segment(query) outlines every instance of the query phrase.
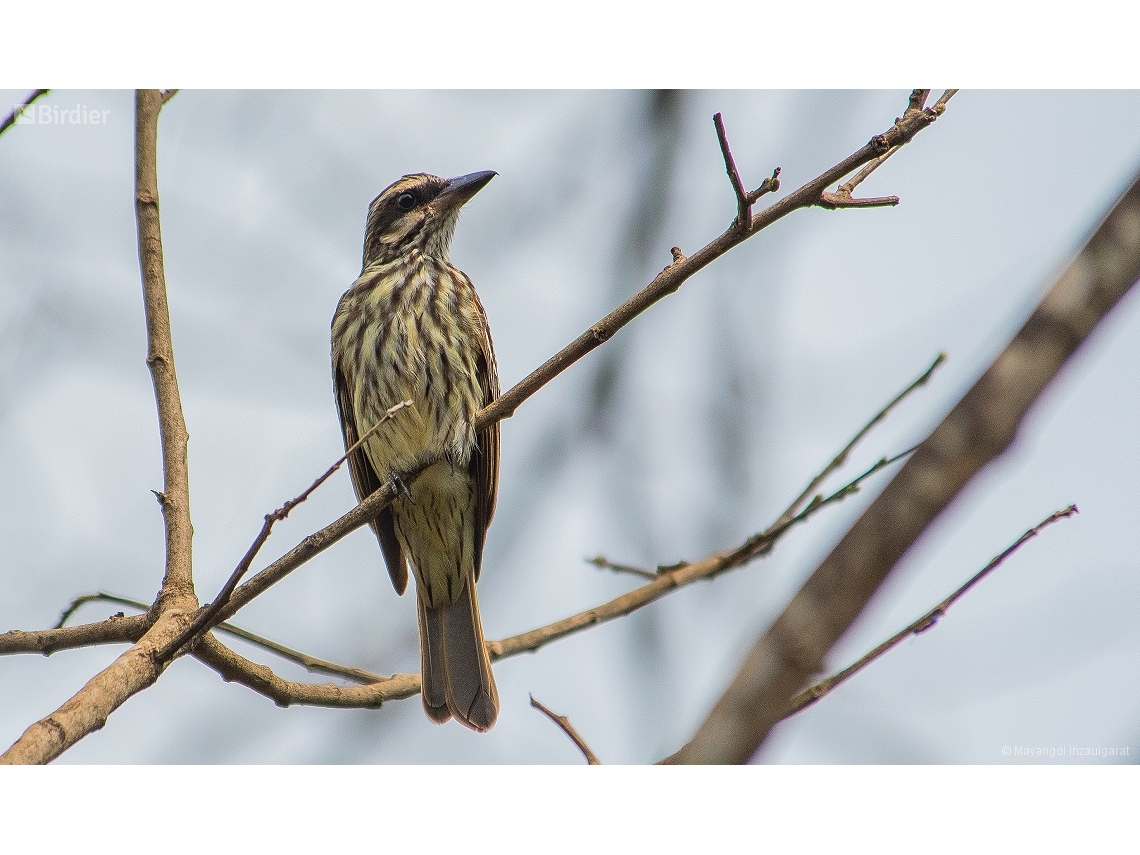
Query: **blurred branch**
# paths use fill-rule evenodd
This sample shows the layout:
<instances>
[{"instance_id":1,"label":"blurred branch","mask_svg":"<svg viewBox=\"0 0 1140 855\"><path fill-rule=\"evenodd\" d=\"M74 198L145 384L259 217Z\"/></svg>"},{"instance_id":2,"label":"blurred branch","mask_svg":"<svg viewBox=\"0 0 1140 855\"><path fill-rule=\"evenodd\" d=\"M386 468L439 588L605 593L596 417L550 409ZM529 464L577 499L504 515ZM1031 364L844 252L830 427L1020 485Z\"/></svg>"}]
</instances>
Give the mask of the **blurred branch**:
<instances>
[{"instance_id":1,"label":"blurred branch","mask_svg":"<svg viewBox=\"0 0 1140 855\"><path fill-rule=\"evenodd\" d=\"M49 89L36 89L21 104L16 105L0 124L0 134L2 134L11 126L15 124L20 114L36 100L49 92Z\"/></svg>"},{"instance_id":2,"label":"blurred branch","mask_svg":"<svg viewBox=\"0 0 1140 855\"><path fill-rule=\"evenodd\" d=\"M179 634L197 604L192 582L189 498L186 449L188 440L175 373L163 263L158 203L157 162L157 124L162 101L158 90L139 90L136 94L136 214L148 344L147 363L151 370L158 407L165 490L158 495L166 527L166 572L155 605L154 618L142 636L112 664L89 680L74 696L52 714L28 727L18 740L0 757L0 763L48 763L88 733L101 728L110 714L133 695L151 685L163 671L153 655ZM75 638L84 627L52 630L60 637ZM132 619L122 618L104 622L109 628Z\"/></svg>"},{"instance_id":3,"label":"blurred branch","mask_svg":"<svg viewBox=\"0 0 1140 855\"><path fill-rule=\"evenodd\" d=\"M1079 510L1075 504L1055 512L1022 535L1019 539L992 560L981 570L936 606L902 630L876 647L850 666L801 692L793 698L783 717L788 718L810 706L909 636L919 634L933 627L952 605L999 566L1025 543L1036 536L1047 526L1076 514Z\"/></svg>"},{"instance_id":4,"label":"blurred branch","mask_svg":"<svg viewBox=\"0 0 1140 855\"><path fill-rule=\"evenodd\" d=\"M575 730L566 716L558 715L530 695L530 703L533 708L537 709L547 716L554 723L572 740L582 753L587 761L588 765L601 765L600 761L582 737Z\"/></svg>"},{"instance_id":5,"label":"blurred branch","mask_svg":"<svg viewBox=\"0 0 1140 855\"><path fill-rule=\"evenodd\" d=\"M1140 179L1140 174L1005 349L932 433L804 584L769 630L760 637L734 679L690 742L668 760L689 763L746 762L785 713L792 697L820 667L827 652L857 616L903 555L980 469L1007 450L1030 407L1083 342L1140 277Z\"/></svg>"}]
</instances>

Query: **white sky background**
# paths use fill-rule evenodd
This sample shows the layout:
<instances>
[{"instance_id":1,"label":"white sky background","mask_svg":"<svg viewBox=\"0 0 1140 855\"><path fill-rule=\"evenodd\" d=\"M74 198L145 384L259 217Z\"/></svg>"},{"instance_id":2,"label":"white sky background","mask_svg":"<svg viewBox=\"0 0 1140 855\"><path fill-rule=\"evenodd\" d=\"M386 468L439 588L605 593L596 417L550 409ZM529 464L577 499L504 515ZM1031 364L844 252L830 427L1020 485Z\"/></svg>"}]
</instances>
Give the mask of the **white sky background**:
<instances>
[{"instance_id":1,"label":"white sky background","mask_svg":"<svg viewBox=\"0 0 1140 855\"><path fill-rule=\"evenodd\" d=\"M504 638L612 598L637 583L583 563L590 554L648 566L701 557L762 529L868 418L944 349L951 361L860 448L847 473L919 441L996 354L1140 164L1140 92L967 92L859 189L903 198L897 209L798 212L731 252L547 387L504 424L499 510L488 539L480 597L487 635ZM677 244L689 254L724 230L735 212L710 116L721 110L746 183L753 187L778 164L789 191L854 151L905 109L906 92L687 92L676 105L675 156L665 173L645 92L183 92L165 107L159 124L159 182L175 351L189 431L196 579L203 601L214 595L270 511L305 487L342 452L328 368L328 325L338 297L357 275L366 204L399 174L424 170L445 176L492 168L501 174L465 208L451 256L474 280L490 315L505 390L653 276ZM1033 410L1014 448L974 483L910 555L832 656L840 668L939 601L1031 525L1072 501L1083 513L1043 533L939 622L776 731L758 758L770 762L1003 762L1002 746L1140 746L1139 634L1129 608L1140 595L1135 556L1140 398L1140 297L1129 296ZM133 101L130 93L58 90L38 103L111 110L108 126L14 126L0 140L0 258L0 629L49 627L74 595L101 590L150 601L161 579L160 456L143 327L133 213ZM60 759L64 762L580 762L575 747L527 702L528 691L571 720L605 762L652 762L689 738L757 637L883 482L789 535L770 558L681 591L635 615L495 665L503 712L490 735L428 723L416 698L369 711L281 708L187 658ZM363 529L323 554L244 610L234 622L305 652L382 673L418 668L413 600L393 594L373 535ZM122 648L0 658L0 743L57 707ZM275 530L259 567L353 506L348 476L342 472ZM628 234L647 200L661 211L644 256L630 255ZM587 400L607 359L615 377L604 415L590 418ZM236 649L294 679L322 679L235 642ZM77 618L96 621L117 609L90 605Z\"/></svg>"}]
</instances>

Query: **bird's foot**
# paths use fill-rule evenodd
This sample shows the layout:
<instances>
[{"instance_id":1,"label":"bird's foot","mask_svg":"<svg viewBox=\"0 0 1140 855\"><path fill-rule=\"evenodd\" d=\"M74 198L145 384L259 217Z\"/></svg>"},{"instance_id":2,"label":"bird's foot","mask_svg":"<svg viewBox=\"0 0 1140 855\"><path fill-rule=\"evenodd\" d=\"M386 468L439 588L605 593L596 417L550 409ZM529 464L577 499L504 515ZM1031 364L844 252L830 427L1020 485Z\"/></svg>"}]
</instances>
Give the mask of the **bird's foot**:
<instances>
[{"instance_id":1,"label":"bird's foot","mask_svg":"<svg viewBox=\"0 0 1140 855\"><path fill-rule=\"evenodd\" d=\"M397 498L401 493L407 499L410 504L416 504L408 487L399 474L394 471L390 473L390 481L392 485L394 494Z\"/></svg>"}]
</instances>

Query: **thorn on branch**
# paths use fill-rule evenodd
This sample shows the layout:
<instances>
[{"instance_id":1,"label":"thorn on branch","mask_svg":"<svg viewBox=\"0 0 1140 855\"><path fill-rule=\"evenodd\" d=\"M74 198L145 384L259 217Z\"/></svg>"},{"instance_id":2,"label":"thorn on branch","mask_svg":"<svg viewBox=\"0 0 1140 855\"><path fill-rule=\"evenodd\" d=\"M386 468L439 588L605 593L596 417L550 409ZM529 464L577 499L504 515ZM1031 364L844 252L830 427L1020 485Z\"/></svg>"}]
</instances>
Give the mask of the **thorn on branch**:
<instances>
[{"instance_id":1,"label":"thorn on branch","mask_svg":"<svg viewBox=\"0 0 1140 855\"><path fill-rule=\"evenodd\" d=\"M179 89L175 88L176 89L160 90L161 104L164 105L180 91Z\"/></svg>"},{"instance_id":2,"label":"thorn on branch","mask_svg":"<svg viewBox=\"0 0 1140 855\"><path fill-rule=\"evenodd\" d=\"M530 695L530 705L544 714L560 728L575 744L583 754L589 765L601 765L600 761L584 740L571 725L568 718L555 713Z\"/></svg>"},{"instance_id":3,"label":"thorn on branch","mask_svg":"<svg viewBox=\"0 0 1140 855\"><path fill-rule=\"evenodd\" d=\"M154 490L150 490L155 497L160 507L165 507L166 503L166 497L164 493Z\"/></svg>"}]
</instances>

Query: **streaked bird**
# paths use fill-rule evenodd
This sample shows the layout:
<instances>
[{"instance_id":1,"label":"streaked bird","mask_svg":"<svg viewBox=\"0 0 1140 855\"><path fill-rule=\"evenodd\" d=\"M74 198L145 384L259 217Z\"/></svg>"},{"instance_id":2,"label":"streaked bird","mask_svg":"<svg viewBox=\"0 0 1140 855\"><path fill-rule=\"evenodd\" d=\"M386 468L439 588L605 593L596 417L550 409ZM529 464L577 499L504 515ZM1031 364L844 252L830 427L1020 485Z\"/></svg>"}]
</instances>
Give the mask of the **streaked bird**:
<instances>
[{"instance_id":1,"label":"streaked bird","mask_svg":"<svg viewBox=\"0 0 1140 855\"><path fill-rule=\"evenodd\" d=\"M480 732L492 728L498 713L498 696L484 642L476 594L485 536L495 508L499 458L499 424L475 434L475 414L499 394L496 363L487 318L471 281L449 261L449 248L461 207L497 174L487 170L447 180L428 174L406 175L383 191L370 205L365 232L362 273L340 300L332 323L332 358L335 390L346 449L373 428L390 407L408 399L414 404L377 429L348 459L353 484L359 500L392 481L398 496L372 523L396 592L405 592L409 562L416 582L421 656L422 700L427 715L440 724L452 717ZM427 467L408 487L398 477L423 465Z\"/></svg>"}]
</instances>

